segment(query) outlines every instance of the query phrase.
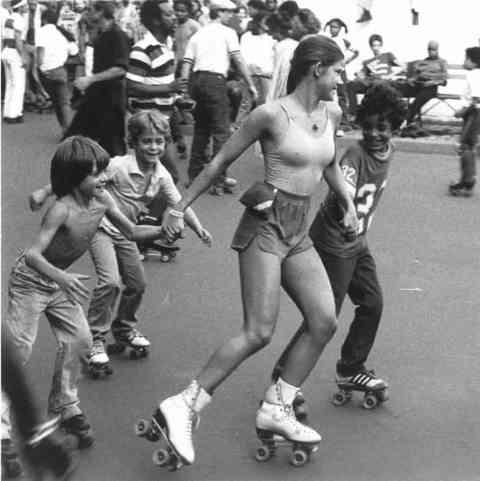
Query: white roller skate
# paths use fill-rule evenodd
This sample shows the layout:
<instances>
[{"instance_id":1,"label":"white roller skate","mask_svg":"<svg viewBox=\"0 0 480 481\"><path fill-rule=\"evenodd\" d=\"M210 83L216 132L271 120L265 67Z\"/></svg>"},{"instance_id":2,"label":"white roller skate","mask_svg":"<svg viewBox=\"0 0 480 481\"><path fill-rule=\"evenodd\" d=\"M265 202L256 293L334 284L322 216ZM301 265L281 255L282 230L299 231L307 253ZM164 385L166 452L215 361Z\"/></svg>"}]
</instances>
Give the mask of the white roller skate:
<instances>
[{"instance_id":1,"label":"white roller skate","mask_svg":"<svg viewBox=\"0 0 480 481\"><path fill-rule=\"evenodd\" d=\"M110 364L110 360L108 356L105 351L104 342L98 339L93 341L92 348L88 357L88 371L90 376L94 379L99 379L103 375L108 376L112 374L113 370Z\"/></svg>"},{"instance_id":2,"label":"white roller skate","mask_svg":"<svg viewBox=\"0 0 480 481\"><path fill-rule=\"evenodd\" d=\"M141 332L134 328L130 329L120 330L116 332L113 332L115 342L107 347L107 354L122 354L128 347L130 351L129 353L130 359L135 360L147 357L149 353L150 342Z\"/></svg>"},{"instance_id":3,"label":"white roller skate","mask_svg":"<svg viewBox=\"0 0 480 481\"><path fill-rule=\"evenodd\" d=\"M351 400L354 391L363 392L364 398L362 406L366 409L371 409L388 400L388 384L380 378L378 378L373 370L362 370L351 376L341 376L337 374L336 383L339 389L332 397L333 404L337 406L342 406Z\"/></svg>"},{"instance_id":4,"label":"white roller skate","mask_svg":"<svg viewBox=\"0 0 480 481\"><path fill-rule=\"evenodd\" d=\"M256 416L256 427L257 435L261 442L261 446L257 449L256 460L262 462L269 460L276 452L277 447L282 446L286 446L291 447L291 451L290 463L297 467L302 466L309 461L312 453L316 451L321 440L321 435L312 428L298 421L295 415L294 409L292 405L284 402L279 387L276 402L269 402L272 400L264 400L261 404Z\"/></svg>"},{"instance_id":5,"label":"white roller skate","mask_svg":"<svg viewBox=\"0 0 480 481\"><path fill-rule=\"evenodd\" d=\"M193 442L193 430L197 429L200 421L199 412L210 402L211 396L194 380L187 389L177 395L168 398L163 401L155 412L150 422L145 420L139 420L134 428L137 436L144 437L153 442L163 440L167 447L156 450L153 454L153 462L160 467L167 467L171 470L176 470L185 465L193 464L195 457Z\"/></svg>"}]
</instances>

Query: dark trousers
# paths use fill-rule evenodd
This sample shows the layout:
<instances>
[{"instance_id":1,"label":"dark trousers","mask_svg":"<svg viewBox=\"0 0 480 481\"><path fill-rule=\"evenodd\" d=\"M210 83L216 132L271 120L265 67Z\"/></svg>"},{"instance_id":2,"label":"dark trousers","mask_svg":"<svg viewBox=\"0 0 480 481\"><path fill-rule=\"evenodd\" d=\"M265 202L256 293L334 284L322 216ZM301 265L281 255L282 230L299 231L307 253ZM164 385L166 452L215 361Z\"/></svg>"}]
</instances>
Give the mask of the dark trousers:
<instances>
[{"instance_id":1,"label":"dark trousers","mask_svg":"<svg viewBox=\"0 0 480 481\"><path fill-rule=\"evenodd\" d=\"M413 102L409 104L406 120L408 124L414 121L416 117L420 115L421 109L428 101L436 97L438 88L438 86L423 86L420 84L412 84L404 82L397 82L392 84L400 93L403 97L414 98Z\"/></svg>"},{"instance_id":2,"label":"dark trousers","mask_svg":"<svg viewBox=\"0 0 480 481\"><path fill-rule=\"evenodd\" d=\"M461 182L472 186L476 180L476 147L478 144L480 133L480 108L471 105L466 111L463 117L463 125L460 137L460 156Z\"/></svg>"},{"instance_id":3,"label":"dark trousers","mask_svg":"<svg viewBox=\"0 0 480 481\"><path fill-rule=\"evenodd\" d=\"M191 94L192 98L197 102L193 112L195 124L191 152L191 156L188 171L189 178L192 180L202 171L204 167L210 160L208 153L209 144L211 138L213 145L212 156L215 156L228 138L230 134L229 103L226 79L221 75L209 72L195 72L192 77Z\"/></svg>"},{"instance_id":4,"label":"dark trousers","mask_svg":"<svg viewBox=\"0 0 480 481\"><path fill-rule=\"evenodd\" d=\"M84 135L96 141L107 151L111 157L126 154L125 132L126 98L109 98L108 92L89 88L80 101L76 112L70 125L65 133L65 137L73 135Z\"/></svg>"},{"instance_id":5,"label":"dark trousers","mask_svg":"<svg viewBox=\"0 0 480 481\"><path fill-rule=\"evenodd\" d=\"M366 79L354 79L356 80L349 81L346 85L346 91L348 99L349 111L352 116L356 116L358 106L357 95L358 93L364 94L371 85L373 85L373 81Z\"/></svg>"},{"instance_id":6,"label":"dark trousers","mask_svg":"<svg viewBox=\"0 0 480 481\"><path fill-rule=\"evenodd\" d=\"M375 262L368 248L353 257L343 258L325 252L317 248L319 254L328 274L334 296L337 316L339 316L344 299L347 294L355 308L355 314L347 336L341 348L341 356L337 363L337 373L343 376L349 376L365 368L365 363L374 343L383 309L383 297L381 288L378 281ZM281 356L273 373L280 372L288 356L290 350L305 328L303 323Z\"/></svg>"},{"instance_id":7,"label":"dark trousers","mask_svg":"<svg viewBox=\"0 0 480 481\"><path fill-rule=\"evenodd\" d=\"M60 67L40 73L41 74L41 80L53 103L57 119L64 133L69 124L71 115L70 104L70 97L67 82L67 71L65 67Z\"/></svg>"}]
</instances>

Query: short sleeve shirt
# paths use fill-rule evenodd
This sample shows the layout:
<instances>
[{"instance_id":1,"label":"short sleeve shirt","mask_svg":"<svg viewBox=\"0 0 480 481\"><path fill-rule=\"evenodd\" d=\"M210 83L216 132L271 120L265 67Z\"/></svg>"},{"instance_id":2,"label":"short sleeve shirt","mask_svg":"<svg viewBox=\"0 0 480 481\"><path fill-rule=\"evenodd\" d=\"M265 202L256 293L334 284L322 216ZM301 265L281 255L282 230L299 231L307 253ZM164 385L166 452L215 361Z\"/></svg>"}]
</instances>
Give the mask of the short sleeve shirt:
<instances>
[{"instance_id":1,"label":"short sleeve shirt","mask_svg":"<svg viewBox=\"0 0 480 481\"><path fill-rule=\"evenodd\" d=\"M167 85L174 81L175 65L174 53L171 44L167 43L160 43L148 30L144 37L134 45L130 53L129 65L126 78L134 82L152 86ZM166 92L166 93L147 98L140 98L130 97L130 106L134 109L156 109L167 115L171 113L175 99L175 92Z\"/></svg>"},{"instance_id":2,"label":"short sleeve shirt","mask_svg":"<svg viewBox=\"0 0 480 481\"><path fill-rule=\"evenodd\" d=\"M220 74L226 77L230 64L230 57L235 54L240 52L240 47L238 37L234 30L226 26L216 22L212 22L201 29L191 37L190 41L188 42L184 58L184 62L193 64L193 71L206 71Z\"/></svg>"},{"instance_id":3,"label":"short sleeve shirt","mask_svg":"<svg viewBox=\"0 0 480 481\"><path fill-rule=\"evenodd\" d=\"M114 23L112 28L100 34L95 40L94 45L93 73L98 73L109 69L113 67L120 67L127 70L128 66L129 52L129 40L126 34ZM98 98L103 102L108 101L115 105L116 104L124 106L126 96L125 81L124 77L96 83L89 88L93 88L100 97Z\"/></svg>"},{"instance_id":4,"label":"short sleeve shirt","mask_svg":"<svg viewBox=\"0 0 480 481\"><path fill-rule=\"evenodd\" d=\"M157 195L161 195L168 205L173 206L181 200L181 195L176 187L170 174L160 162L156 164L154 172L149 176L145 176L143 172L139 169L135 156L131 154L122 156L113 157L104 173L104 177L106 181L106 187L108 191L114 199L122 213L133 222L135 222L139 214L147 209L147 207ZM102 220L102 228L108 232L118 234L119 232L110 222L107 218Z\"/></svg>"},{"instance_id":5,"label":"short sleeve shirt","mask_svg":"<svg viewBox=\"0 0 480 481\"><path fill-rule=\"evenodd\" d=\"M366 151L361 142L347 149L342 158L340 164L349 192L353 197L359 222L359 236L353 241L348 241L345 237L345 230L342 224L344 212L336 196L333 191L329 191L316 216L310 231L310 235L315 245L322 250L341 257L352 257L366 246L366 234L371 224L373 216L387 182L388 171L394 148L391 145L385 157L380 159Z\"/></svg>"},{"instance_id":6,"label":"short sleeve shirt","mask_svg":"<svg viewBox=\"0 0 480 481\"><path fill-rule=\"evenodd\" d=\"M363 68L366 73L368 77L373 78L381 79L391 74L392 72L392 66L398 66L399 64L396 58L393 53L389 52L385 52L363 62Z\"/></svg>"}]
</instances>

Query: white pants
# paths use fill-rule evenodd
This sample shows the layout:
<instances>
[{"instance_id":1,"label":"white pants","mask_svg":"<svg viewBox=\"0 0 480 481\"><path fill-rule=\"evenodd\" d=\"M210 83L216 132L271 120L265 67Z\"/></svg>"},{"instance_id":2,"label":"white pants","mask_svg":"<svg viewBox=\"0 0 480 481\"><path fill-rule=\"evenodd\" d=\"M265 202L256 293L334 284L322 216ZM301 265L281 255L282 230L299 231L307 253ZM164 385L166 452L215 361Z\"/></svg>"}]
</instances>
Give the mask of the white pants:
<instances>
[{"instance_id":1,"label":"white pants","mask_svg":"<svg viewBox=\"0 0 480 481\"><path fill-rule=\"evenodd\" d=\"M4 63L5 71L5 92L4 109L3 116L9 118L13 118L21 116L23 113L23 108L26 78L26 71L22 64L22 59L18 52L15 48L6 47L2 52L2 59Z\"/></svg>"}]
</instances>

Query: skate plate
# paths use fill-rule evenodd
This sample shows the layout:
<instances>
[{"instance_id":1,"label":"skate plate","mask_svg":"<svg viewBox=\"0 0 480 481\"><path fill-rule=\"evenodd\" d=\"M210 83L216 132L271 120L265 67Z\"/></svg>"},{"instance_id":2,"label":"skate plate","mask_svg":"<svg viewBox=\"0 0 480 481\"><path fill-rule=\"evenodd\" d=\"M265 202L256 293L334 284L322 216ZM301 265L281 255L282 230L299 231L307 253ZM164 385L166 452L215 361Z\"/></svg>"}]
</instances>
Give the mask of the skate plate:
<instances>
[{"instance_id":1,"label":"skate plate","mask_svg":"<svg viewBox=\"0 0 480 481\"><path fill-rule=\"evenodd\" d=\"M165 263L170 262L176 257L177 253L180 249L180 247L175 245L164 242L155 241L148 244L143 254L144 256L144 260L155 259L161 262Z\"/></svg>"},{"instance_id":2,"label":"skate plate","mask_svg":"<svg viewBox=\"0 0 480 481\"><path fill-rule=\"evenodd\" d=\"M137 347L121 342L117 341L108 345L106 350L108 355L117 355L122 354L128 350L129 354L129 358L132 360L137 360L148 357L149 353L149 346L141 347Z\"/></svg>"},{"instance_id":3,"label":"skate plate","mask_svg":"<svg viewBox=\"0 0 480 481\"><path fill-rule=\"evenodd\" d=\"M362 407L369 410L379 406L389 398L388 385L380 389L374 390L357 386L353 386L349 383L337 383L338 391L332 395L332 403L336 406L342 406L348 403L352 398L355 391L362 393L364 393Z\"/></svg>"},{"instance_id":4,"label":"skate plate","mask_svg":"<svg viewBox=\"0 0 480 481\"><path fill-rule=\"evenodd\" d=\"M152 417L150 421L144 419L140 419L136 424L134 429L136 436L144 438L151 442L157 442L161 441L166 447L155 450L152 454L152 458L153 464L159 467L166 467L170 471L175 471L188 464L184 460L170 441L168 435L168 429L164 417L158 409L157 413Z\"/></svg>"},{"instance_id":5,"label":"skate plate","mask_svg":"<svg viewBox=\"0 0 480 481\"><path fill-rule=\"evenodd\" d=\"M302 467L311 460L311 455L319 449L319 443L302 443L290 440L278 434L268 431L257 429L257 436L261 443L260 447L257 448L255 458L258 462L266 462L276 455L276 452L279 447L286 447L291 449L291 454L289 460L290 464L295 467Z\"/></svg>"},{"instance_id":6,"label":"skate plate","mask_svg":"<svg viewBox=\"0 0 480 481\"><path fill-rule=\"evenodd\" d=\"M108 361L107 363L90 363L88 366L88 372L89 376L93 379L99 379L102 377L107 377L113 374L113 369Z\"/></svg>"}]
</instances>

